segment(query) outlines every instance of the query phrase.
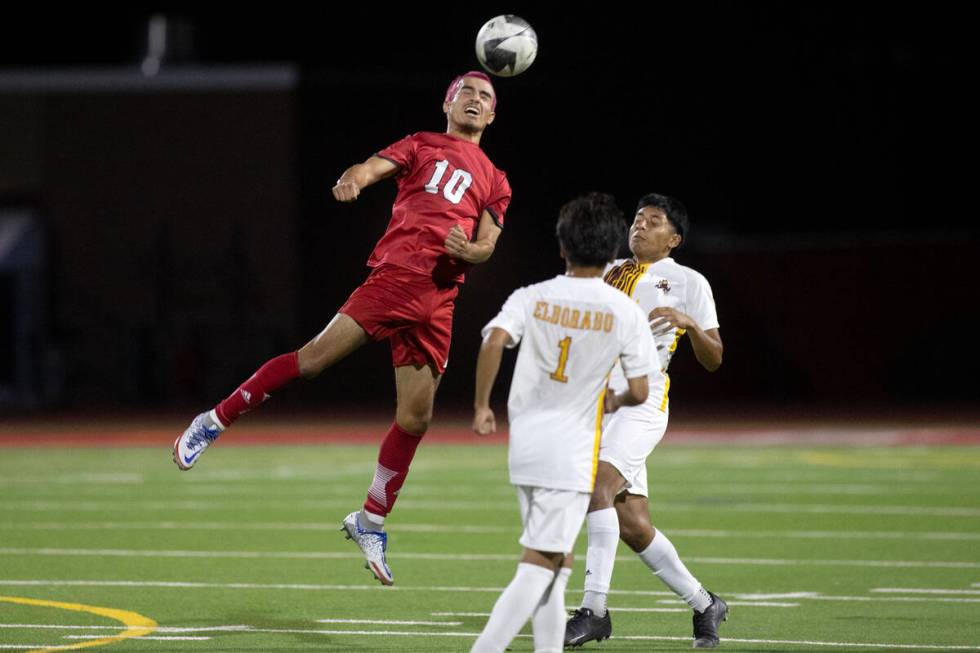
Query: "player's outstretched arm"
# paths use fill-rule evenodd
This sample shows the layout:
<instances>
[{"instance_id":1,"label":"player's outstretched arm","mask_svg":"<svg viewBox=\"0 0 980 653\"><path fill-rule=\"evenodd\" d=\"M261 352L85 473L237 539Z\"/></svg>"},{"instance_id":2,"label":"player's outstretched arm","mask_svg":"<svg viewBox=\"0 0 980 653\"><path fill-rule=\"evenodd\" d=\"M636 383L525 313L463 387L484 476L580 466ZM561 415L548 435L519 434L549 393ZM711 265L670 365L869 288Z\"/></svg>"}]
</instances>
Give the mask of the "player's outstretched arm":
<instances>
[{"instance_id":1,"label":"player's outstretched arm","mask_svg":"<svg viewBox=\"0 0 980 653\"><path fill-rule=\"evenodd\" d=\"M621 393L607 392L605 399L604 411L608 413L614 412L621 407L635 406L645 402L649 394L649 385L647 376L628 378L627 380L628 386L627 390Z\"/></svg>"},{"instance_id":2,"label":"player's outstretched arm","mask_svg":"<svg viewBox=\"0 0 980 653\"><path fill-rule=\"evenodd\" d=\"M475 264L484 262L490 258L494 251L496 242L502 230L497 225L488 211L484 211L479 224L475 240L470 242L465 233L458 225L454 225L450 231L445 242L446 251L452 256L470 263Z\"/></svg>"},{"instance_id":3,"label":"player's outstretched arm","mask_svg":"<svg viewBox=\"0 0 980 653\"><path fill-rule=\"evenodd\" d=\"M472 427L477 434L482 435L493 433L496 429L494 412L489 405L491 392L498 373L504 348L512 341L510 334L503 329L494 327L483 342L478 357L476 373L476 384L474 404L474 416Z\"/></svg>"},{"instance_id":4,"label":"player's outstretched arm","mask_svg":"<svg viewBox=\"0 0 980 653\"><path fill-rule=\"evenodd\" d=\"M373 156L362 163L354 165L345 170L332 189L332 193L336 200L343 202L351 202L357 199L362 189L396 173L399 168L397 164L381 157Z\"/></svg>"}]
</instances>

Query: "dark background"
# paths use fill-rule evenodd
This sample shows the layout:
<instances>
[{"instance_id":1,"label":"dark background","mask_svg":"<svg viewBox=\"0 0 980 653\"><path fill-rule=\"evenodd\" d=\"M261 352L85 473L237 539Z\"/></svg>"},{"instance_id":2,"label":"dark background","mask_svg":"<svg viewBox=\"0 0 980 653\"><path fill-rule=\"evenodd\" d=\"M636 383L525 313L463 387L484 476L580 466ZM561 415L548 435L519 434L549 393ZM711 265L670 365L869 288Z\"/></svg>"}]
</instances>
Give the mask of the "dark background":
<instances>
[{"instance_id":1,"label":"dark background","mask_svg":"<svg viewBox=\"0 0 980 653\"><path fill-rule=\"evenodd\" d=\"M459 72L477 68L472 41L485 19L514 10L535 27L541 45L536 63L518 78L497 80L498 114L481 145L510 179L515 196L495 255L469 275L458 302L453 353L438 405L468 406L480 329L514 288L561 272L552 228L561 203L593 189L614 193L628 217L638 196L653 191L676 195L689 206L692 236L675 258L705 274L713 286L726 347L724 367L711 376L698 368L686 344L672 366L674 403L742 416L753 411L853 415L913 408L950 416L977 406L978 247L972 202L975 112L970 20L951 8L707 3L669 4L639 11L429 7L412 11L326 7L320 11L165 11L177 36L159 78L196 66L216 71L270 64L293 66L297 82L284 88L113 90L44 85L60 73L90 69L123 71L138 80L150 11L12 16L0 26L0 211L27 210L36 215L41 253L27 274L0 273L0 410L201 408L217 402L270 356L300 346L322 328L367 273L364 262L387 222L395 184L383 181L350 207L333 202L328 191L341 171L409 132L446 129L440 101L448 81ZM371 345L310 384L297 383L275 399L281 411L392 404L394 395L387 346ZM18 84L25 72L41 82Z\"/></svg>"}]
</instances>

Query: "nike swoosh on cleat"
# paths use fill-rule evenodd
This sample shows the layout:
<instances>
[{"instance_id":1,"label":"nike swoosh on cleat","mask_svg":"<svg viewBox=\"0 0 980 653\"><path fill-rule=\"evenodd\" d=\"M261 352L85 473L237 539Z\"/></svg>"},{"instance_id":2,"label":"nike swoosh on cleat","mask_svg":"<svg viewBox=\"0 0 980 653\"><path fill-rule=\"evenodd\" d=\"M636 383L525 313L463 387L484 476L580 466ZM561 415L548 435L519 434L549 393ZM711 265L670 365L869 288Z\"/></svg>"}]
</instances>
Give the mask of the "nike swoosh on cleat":
<instances>
[{"instance_id":1,"label":"nike swoosh on cleat","mask_svg":"<svg viewBox=\"0 0 980 653\"><path fill-rule=\"evenodd\" d=\"M198 451L193 455L189 457L185 456L183 460L186 465L191 465L202 452L203 451Z\"/></svg>"}]
</instances>

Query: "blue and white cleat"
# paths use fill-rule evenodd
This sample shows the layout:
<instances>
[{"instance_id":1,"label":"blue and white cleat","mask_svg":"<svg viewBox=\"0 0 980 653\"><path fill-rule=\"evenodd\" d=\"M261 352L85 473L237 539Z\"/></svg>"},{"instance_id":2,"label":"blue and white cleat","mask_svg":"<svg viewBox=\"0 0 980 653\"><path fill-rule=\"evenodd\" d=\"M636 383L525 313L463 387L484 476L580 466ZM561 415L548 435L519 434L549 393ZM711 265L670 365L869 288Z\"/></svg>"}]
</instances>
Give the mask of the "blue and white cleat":
<instances>
[{"instance_id":1,"label":"blue and white cleat","mask_svg":"<svg viewBox=\"0 0 980 653\"><path fill-rule=\"evenodd\" d=\"M393 575L386 561L387 533L380 531L369 531L361 528L358 522L358 511L350 513L343 521L342 529L345 533L346 538L354 541L362 551L366 561L365 568L369 569L382 584L388 586L393 585Z\"/></svg>"},{"instance_id":2,"label":"blue and white cleat","mask_svg":"<svg viewBox=\"0 0 980 653\"><path fill-rule=\"evenodd\" d=\"M200 414L196 417L182 435L177 438L174 444L173 459L181 471L189 470L195 463L202 453L210 446L223 430L210 416L209 411Z\"/></svg>"}]
</instances>

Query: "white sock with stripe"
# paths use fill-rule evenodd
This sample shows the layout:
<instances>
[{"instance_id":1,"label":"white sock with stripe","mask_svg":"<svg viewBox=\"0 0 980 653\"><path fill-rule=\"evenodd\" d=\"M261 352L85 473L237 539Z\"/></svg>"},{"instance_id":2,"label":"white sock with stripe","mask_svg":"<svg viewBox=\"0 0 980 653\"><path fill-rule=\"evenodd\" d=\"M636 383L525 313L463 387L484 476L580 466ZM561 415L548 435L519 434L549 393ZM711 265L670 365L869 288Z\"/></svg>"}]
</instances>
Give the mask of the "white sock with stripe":
<instances>
[{"instance_id":1,"label":"white sock with stripe","mask_svg":"<svg viewBox=\"0 0 980 653\"><path fill-rule=\"evenodd\" d=\"M546 591L532 617L533 636L535 644L534 653L559 653L563 650L564 636L567 617L565 610L564 594L572 571L570 567L561 567L550 588Z\"/></svg>"},{"instance_id":2,"label":"white sock with stripe","mask_svg":"<svg viewBox=\"0 0 980 653\"><path fill-rule=\"evenodd\" d=\"M620 533L618 519L615 509L611 508L597 510L587 514L588 549L586 559L586 573L584 585L585 593L581 607L590 609L596 616L603 617L606 613L606 598L609 591Z\"/></svg>"},{"instance_id":3,"label":"white sock with stripe","mask_svg":"<svg viewBox=\"0 0 980 653\"><path fill-rule=\"evenodd\" d=\"M638 554L645 564L673 591L698 612L702 612L712 603L712 599L697 580L689 571L680 559L674 546L662 532L658 530L649 546L643 551Z\"/></svg>"},{"instance_id":4,"label":"white sock with stripe","mask_svg":"<svg viewBox=\"0 0 980 653\"><path fill-rule=\"evenodd\" d=\"M497 600L487 623L471 650L471 653L502 653L526 623L540 603L543 596L556 577L554 572L544 567L528 563L520 563L513 579Z\"/></svg>"}]
</instances>

